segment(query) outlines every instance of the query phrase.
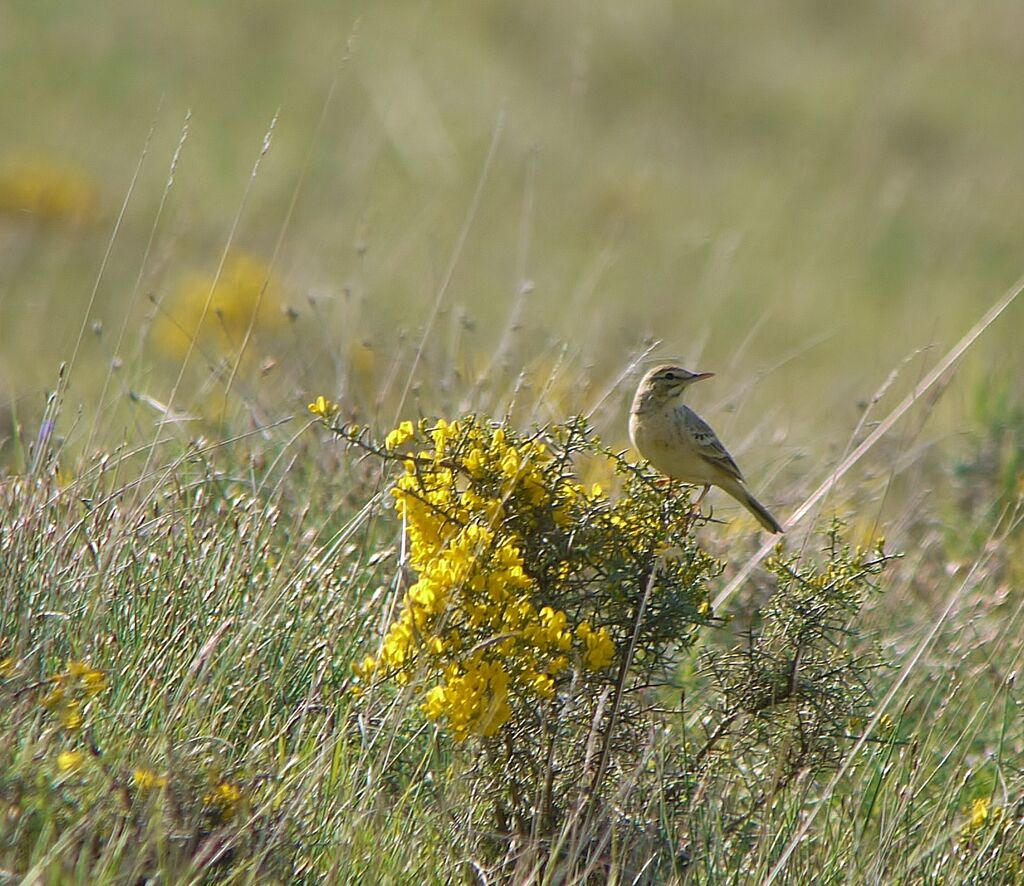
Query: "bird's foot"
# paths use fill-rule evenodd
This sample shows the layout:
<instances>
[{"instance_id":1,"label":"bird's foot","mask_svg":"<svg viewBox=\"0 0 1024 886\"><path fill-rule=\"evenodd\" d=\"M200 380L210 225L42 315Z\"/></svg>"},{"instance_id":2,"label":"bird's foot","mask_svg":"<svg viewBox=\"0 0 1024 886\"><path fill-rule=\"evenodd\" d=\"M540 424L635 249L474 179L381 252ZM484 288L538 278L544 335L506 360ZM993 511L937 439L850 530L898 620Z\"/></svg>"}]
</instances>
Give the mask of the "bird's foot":
<instances>
[{"instance_id":1,"label":"bird's foot","mask_svg":"<svg viewBox=\"0 0 1024 886\"><path fill-rule=\"evenodd\" d=\"M692 520L701 519L703 516L701 508L701 505L710 488L710 485L705 485L696 499L690 504L690 516Z\"/></svg>"}]
</instances>

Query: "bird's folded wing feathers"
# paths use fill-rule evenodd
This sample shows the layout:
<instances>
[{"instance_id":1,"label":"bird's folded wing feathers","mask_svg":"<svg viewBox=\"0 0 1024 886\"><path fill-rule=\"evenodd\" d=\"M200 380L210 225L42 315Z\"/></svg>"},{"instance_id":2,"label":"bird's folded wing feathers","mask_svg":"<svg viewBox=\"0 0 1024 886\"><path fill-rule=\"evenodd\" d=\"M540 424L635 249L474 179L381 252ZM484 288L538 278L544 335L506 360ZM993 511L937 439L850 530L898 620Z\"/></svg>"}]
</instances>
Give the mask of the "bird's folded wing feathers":
<instances>
[{"instance_id":1,"label":"bird's folded wing feathers","mask_svg":"<svg viewBox=\"0 0 1024 886\"><path fill-rule=\"evenodd\" d=\"M710 426L694 412L686 406L676 409L677 421L682 425L681 430L690 438L697 453L708 461L742 482L744 478L740 470L731 456L719 440Z\"/></svg>"}]
</instances>

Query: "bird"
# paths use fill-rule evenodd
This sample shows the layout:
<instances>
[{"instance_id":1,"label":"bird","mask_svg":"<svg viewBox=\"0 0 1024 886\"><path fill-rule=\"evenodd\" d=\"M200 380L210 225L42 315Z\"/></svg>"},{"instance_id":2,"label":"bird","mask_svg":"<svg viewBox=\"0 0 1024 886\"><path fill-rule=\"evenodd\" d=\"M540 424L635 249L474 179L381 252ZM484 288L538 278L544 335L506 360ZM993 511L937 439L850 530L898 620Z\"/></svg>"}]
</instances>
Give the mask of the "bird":
<instances>
[{"instance_id":1,"label":"bird","mask_svg":"<svg viewBox=\"0 0 1024 886\"><path fill-rule=\"evenodd\" d=\"M702 485L704 489L697 501L698 505L712 485L721 488L747 508L767 531L777 534L784 531L780 523L747 489L741 471L712 428L681 400L691 384L715 376L710 372L693 372L675 365L659 365L647 372L639 384L630 410L629 434L635 448L655 469L671 478L687 484Z\"/></svg>"}]
</instances>

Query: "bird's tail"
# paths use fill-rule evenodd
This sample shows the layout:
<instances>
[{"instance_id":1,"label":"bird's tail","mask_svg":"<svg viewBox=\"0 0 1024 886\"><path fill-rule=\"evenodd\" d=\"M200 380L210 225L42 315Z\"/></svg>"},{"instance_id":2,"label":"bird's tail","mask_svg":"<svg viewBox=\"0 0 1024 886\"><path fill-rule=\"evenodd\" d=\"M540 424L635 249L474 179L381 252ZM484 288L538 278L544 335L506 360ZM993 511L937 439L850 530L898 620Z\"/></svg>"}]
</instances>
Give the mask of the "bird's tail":
<instances>
[{"instance_id":1,"label":"bird's tail","mask_svg":"<svg viewBox=\"0 0 1024 886\"><path fill-rule=\"evenodd\" d=\"M770 512L751 494L738 482L721 487L734 497L752 513L765 530L777 534L783 533L784 529Z\"/></svg>"}]
</instances>

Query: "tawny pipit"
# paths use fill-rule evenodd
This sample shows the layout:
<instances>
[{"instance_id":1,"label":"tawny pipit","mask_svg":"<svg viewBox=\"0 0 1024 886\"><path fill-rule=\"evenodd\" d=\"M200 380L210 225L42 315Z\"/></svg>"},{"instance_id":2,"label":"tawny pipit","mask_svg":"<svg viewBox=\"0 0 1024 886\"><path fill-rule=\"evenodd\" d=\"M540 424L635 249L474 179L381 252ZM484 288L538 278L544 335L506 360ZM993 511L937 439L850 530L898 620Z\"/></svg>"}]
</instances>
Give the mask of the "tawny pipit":
<instances>
[{"instance_id":1,"label":"tawny pipit","mask_svg":"<svg viewBox=\"0 0 1024 886\"><path fill-rule=\"evenodd\" d=\"M682 402L682 396L690 384L713 376L710 372L695 373L673 365L663 365L650 370L639 384L631 409L629 424L630 437L635 447L657 470L682 483L705 486L698 503L712 485L718 486L743 504L768 532L781 533L783 528L766 508L745 489L744 479L737 465L709 425Z\"/></svg>"}]
</instances>

